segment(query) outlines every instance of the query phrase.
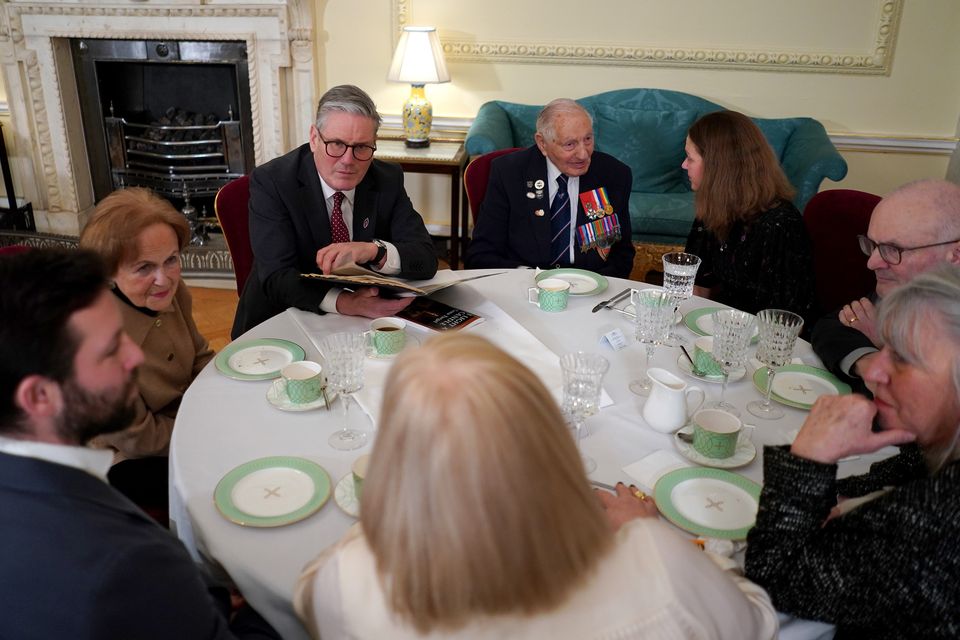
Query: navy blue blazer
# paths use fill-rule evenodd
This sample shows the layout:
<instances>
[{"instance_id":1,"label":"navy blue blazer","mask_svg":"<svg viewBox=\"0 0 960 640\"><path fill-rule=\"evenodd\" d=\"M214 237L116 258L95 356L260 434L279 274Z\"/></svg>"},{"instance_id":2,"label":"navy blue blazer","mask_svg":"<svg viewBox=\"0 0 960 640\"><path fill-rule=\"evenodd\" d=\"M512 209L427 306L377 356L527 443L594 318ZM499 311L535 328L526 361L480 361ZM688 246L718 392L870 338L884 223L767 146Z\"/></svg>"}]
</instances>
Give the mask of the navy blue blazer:
<instances>
[{"instance_id":1,"label":"navy blue blazer","mask_svg":"<svg viewBox=\"0 0 960 640\"><path fill-rule=\"evenodd\" d=\"M520 266L549 268L551 238L549 188L546 184L547 172L546 157L535 146L496 158L491 164L490 180L478 216L472 239L465 257L465 267L470 268L514 268ZM595 151L592 156L589 170L578 179L581 194L604 186L619 221L622 237L611 248L606 261L594 250L581 252L577 246L574 250L575 260L572 266L612 276L628 278L632 269L635 251L631 239L632 232L629 208L632 174L628 166L607 154ZM583 207L578 199L577 226L589 222ZM538 180L545 185L540 191L535 188ZM527 194L536 194L541 191L540 197L529 198Z\"/></svg>"},{"instance_id":2,"label":"navy blue blazer","mask_svg":"<svg viewBox=\"0 0 960 640\"><path fill-rule=\"evenodd\" d=\"M309 144L304 145L255 169L251 174L249 210L250 238L254 256L252 271L240 299L232 333L233 338L291 306L319 313L319 305L330 286L320 282L306 281L300 277L300 273L317 273L316 252L332 242L332 233L321 183ZM398 165L373 159L365 176L355 189L352 237L355 241L385 240L395 245L401 258L401 271L397 277L411 279L428 279L435 275L438 263L435 249L420 215L413 207L403 187L403 173Z\"/></svg>"},{"instance_id":3,"label":"navy blue blazer","mask_svg":"<svg viewBox=\"0 0 960 640\"><path fill-rule=\"evenodd\" d=\"M234 638L209 593L200 574L180 542L104 482L82 470L37 459L0 453L0 600L4 612L0 619L0 638L21 640L61 638L75 640L114 639L219 639Z\"/></svg>"}]
</instances>

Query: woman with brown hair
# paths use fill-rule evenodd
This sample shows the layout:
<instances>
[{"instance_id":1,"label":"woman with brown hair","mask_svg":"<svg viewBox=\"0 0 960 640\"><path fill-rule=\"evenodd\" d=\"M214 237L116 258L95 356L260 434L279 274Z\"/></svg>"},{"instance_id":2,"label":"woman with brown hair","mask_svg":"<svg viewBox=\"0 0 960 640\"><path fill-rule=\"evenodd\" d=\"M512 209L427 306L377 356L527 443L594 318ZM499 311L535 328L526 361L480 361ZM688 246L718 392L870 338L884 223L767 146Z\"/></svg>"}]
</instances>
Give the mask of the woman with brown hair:
<instances>
[{"instance_id":1,"label":"woman with brown hair","mask_svg":"<svg viewBox=\"0 0 960 640\"><path fill-rule=\"evenodd\" d=\"M189 227L183 216L166 200L143 188L129 188L113 192L99 203L80 237L80 246L94 250L102 256L113 279L113 290L122 313L125 332L144 350L145 362L138 370L140 397L134 422L126 430L96 438L91 445L114 450L114 465L109 474L110 483L141 505L166 505L167 453L177 411L184 391L213 355L207 341L199 332L192 317L192 299L188 289L181 281L180 253L189 241Z\"/></svg>"},{"instance_id":2,"label":"woman with brown hair","mask_svg":"<svg viewBox=\"0 0 960 640\"><path fill-rule=\"evenodd\" d=\"M689 130L685 145L686 157L682 165L696 194L695 203L696 217L684 251L700 256L702 261L696 278L697 294L751 313L767 308L787 309L809 319L814 301L814 276L810 241L800 213L791 201L794 191L764 135L751 119L739 112L721 111L702 116Z\"/></svg>"},{"instance_id":3,"label":"woman with brown hair","mask_svg":"<svg viewBox=\"0 0 960 640\"><path fill-rule=\"evenodd\" d=\"M387 380L378 434L363 487L359 524L308 566L299 581L294 601L298 613L314 637L363 639L436 637L455 638L770 638L777 632L776 616L765 593L750 582L724 573L709 556L656 520L656 509L633 498L637 505L649 507L615 530L588 484L576 446L551 395L532 371L481 337L445 334L399 356Z\"/></svg>"}]
</instances>

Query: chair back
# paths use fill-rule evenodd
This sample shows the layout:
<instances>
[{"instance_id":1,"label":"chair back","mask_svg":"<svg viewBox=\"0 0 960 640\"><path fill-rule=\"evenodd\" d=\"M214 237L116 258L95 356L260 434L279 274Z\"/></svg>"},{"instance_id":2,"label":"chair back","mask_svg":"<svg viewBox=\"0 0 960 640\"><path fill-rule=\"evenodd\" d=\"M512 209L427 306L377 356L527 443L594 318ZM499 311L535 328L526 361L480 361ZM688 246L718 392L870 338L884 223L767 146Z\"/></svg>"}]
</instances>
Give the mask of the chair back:
<instances>
[{"instance_id":1,"label":"chair back","mask_svg":"<svg viewBox=\"0 0 960 640\"><path fill-rule=\"evenodd\" d=\"M25 252L30 250L30 247L25 245L8 245L0 247L0 256L13 255Z\"/></svg>"},{"instance_id":2,"label":"chair back","mask_svg":"<svg viewBox=\"0 0 960 640\"><path fill-rule=\"evenodd\" d=\"M217 193L214 203L214 210L228 247L233 263L238 295L242 294L243 288L252 268L253 254L250 242L248 205L249 197L249 176L242 176L223 186Z\"/></svg>"},{"instance_id":3,"label":"chair back","mask_svg":"<svg viewBox=\"0 0 960 640\"><path fill-rule=\"evenodd\" d=\"M866 266L867 258L860 249L857 238L857 234L866 234L873 211L881 198L876 195L856 190L837 189L820 192L811 198L804 211L804 221L811 239L814 264L816 296L821 312L830 312L855 299L868 296L876 290L875 274Z\"/></svg>"},{"instance_id":4,"label":"chair back","mask_svg":"<svg viewBox=\"0 0 960 640\"><path fill-rule=\"evenodd\" d=\"M464 181L473 221L476 225L477 216L488 185L490 172L490 164L492 160L500 156L519 150L520 147L496 150L477 157L469 163L464 173Z\"/></svg>"}]
</instances>

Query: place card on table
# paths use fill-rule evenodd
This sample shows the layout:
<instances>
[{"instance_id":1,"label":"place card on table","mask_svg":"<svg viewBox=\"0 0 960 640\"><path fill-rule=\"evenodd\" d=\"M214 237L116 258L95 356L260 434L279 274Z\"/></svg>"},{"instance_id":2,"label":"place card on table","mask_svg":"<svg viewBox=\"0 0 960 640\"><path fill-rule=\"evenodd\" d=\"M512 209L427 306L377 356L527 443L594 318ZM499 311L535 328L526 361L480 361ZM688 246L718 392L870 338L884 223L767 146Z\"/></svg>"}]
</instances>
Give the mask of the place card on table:
<instances>
[{"instance_id":1,"label":"place card on table","mask_svg":"<svg viewBox=\"0 0 960 640\"><path fill-rule=\"evenodd\" d=\"M611 347L614 351L618 351L628 346L628 341L620 329L616 328L601 336L600 343L601 345L606 344Z\"/></svg>"}]
</instances>

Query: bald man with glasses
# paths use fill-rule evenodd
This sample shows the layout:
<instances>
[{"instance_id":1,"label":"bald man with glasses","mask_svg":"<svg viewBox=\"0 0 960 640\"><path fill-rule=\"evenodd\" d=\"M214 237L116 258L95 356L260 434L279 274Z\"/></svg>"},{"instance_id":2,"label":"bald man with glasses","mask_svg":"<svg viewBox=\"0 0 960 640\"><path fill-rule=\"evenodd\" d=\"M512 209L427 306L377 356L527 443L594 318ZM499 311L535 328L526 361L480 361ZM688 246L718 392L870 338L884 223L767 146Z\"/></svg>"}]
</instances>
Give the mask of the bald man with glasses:
<instances>
[{"instance_id":1,"label":"bald man with glasses","mask_svg":"<svg viewBox=\"0 0 960 640\"><path fill-rule=\"evenodd\" d=\"M812 346L827 368L848 380L860 390L864 390L860 374L881 346L877 331L875 303L898 286L943 263L960 264L960 186L943 180L925 180L906 184L892 192L879 203L873 212L867 234L858 237L860 248L867 257L867 265L875 274L877 282L875 295L852 301L837 312L824 317L816 324L812 336Z\"/></svg>"},{"instance_id":2,"label":"bald man with glasses","mask_svg":"<svg viewBox=\"0 0 960 640\"><path fill-rule=\"evenodd\" d=\"M320 99L315 123L310 127L310 142L255 169L250 178L250 238L254 256L253 268L240 299L232 333L234 338L290 306L314 312L372 317L391 316L409 304L412 298L397 299L379 296L376 288L365 287L351 293L318 281L307 281L299 276L303 273L330 273L335 266L348 259L383 274L408 279L426 279L434 277L439 261L421 215L415 210L405 191L400 166L374 159L380 117L370 96L353 85L342 85L329 89Z\"/></svg>"}]
</instances>

